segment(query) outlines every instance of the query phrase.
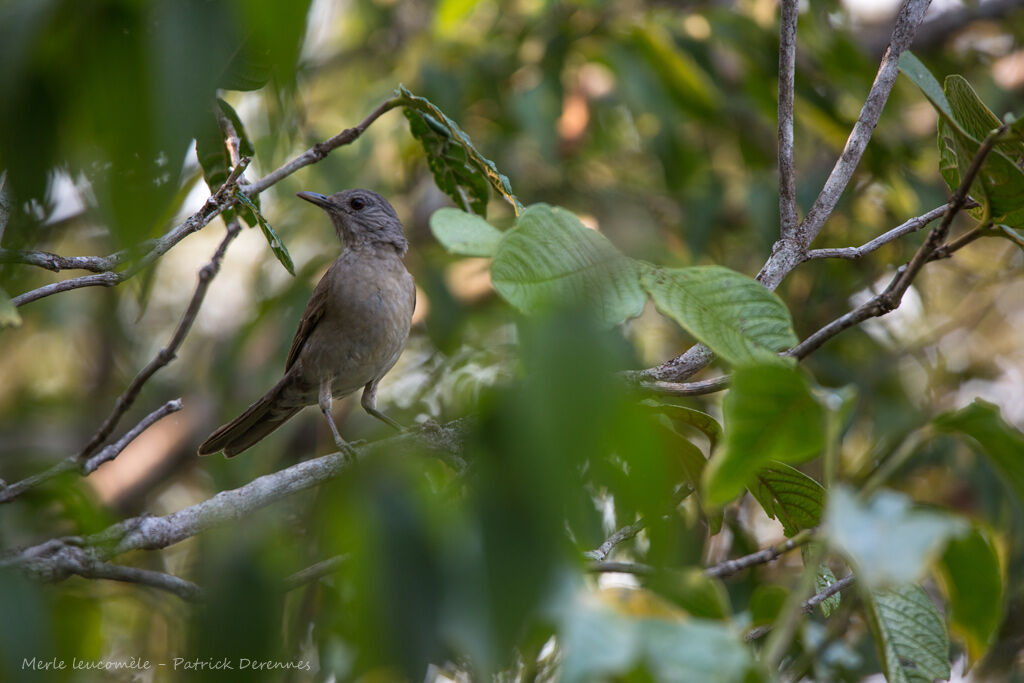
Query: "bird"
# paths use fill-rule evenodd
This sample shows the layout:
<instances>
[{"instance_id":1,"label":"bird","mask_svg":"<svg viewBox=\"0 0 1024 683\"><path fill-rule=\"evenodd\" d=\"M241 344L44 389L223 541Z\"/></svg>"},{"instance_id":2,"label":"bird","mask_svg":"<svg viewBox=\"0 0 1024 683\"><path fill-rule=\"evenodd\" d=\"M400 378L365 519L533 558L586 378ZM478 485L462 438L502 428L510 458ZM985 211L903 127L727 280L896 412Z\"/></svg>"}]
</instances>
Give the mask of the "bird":
<instances>
[{"instance_id":1,"label":"bird","mask_svg":"<svg viewBox=\"0 0 1024 683\"><path fill-rule=\"evenodd\" d=\"M365 411L401 432L402 426L376 408L376 391L381 378L395 365L408 339L416 297L415 282L402 261L409 247L399 218L390 203L378 193L364 189L349 189L327 196L313 192L298 192L297 196L323 209L328 215L342 244L342 251L317 284L302 315L286 359L284 375L276 385L233 420L215 430L198 448L199 456L222 452L229 458L243 452L278 428L305 406L317 404L326 419L338 449L348 457L354 456L354 450L340 435L331 413L332 399L345 397L362 388L361 404Z\"/></svg>"}]
</instances>

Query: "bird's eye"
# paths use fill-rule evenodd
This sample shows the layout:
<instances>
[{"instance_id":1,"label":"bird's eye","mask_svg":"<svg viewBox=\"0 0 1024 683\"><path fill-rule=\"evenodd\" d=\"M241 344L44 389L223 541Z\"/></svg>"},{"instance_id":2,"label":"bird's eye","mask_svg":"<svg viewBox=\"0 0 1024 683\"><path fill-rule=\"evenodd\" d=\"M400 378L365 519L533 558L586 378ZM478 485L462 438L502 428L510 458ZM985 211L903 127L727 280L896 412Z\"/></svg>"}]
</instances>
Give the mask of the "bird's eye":
<instances>
[{"instance_id":1,"label":"bird's eye","mask_svg":"<svg viewBox=\"0 0 1024 683\"><path fill-rule=\"evenodd\" d=\"M364 208L365 204L365 200L359 197L355 197L350 202L350 207L354 210L358 211Z\"/></svg>"}]
</instances>

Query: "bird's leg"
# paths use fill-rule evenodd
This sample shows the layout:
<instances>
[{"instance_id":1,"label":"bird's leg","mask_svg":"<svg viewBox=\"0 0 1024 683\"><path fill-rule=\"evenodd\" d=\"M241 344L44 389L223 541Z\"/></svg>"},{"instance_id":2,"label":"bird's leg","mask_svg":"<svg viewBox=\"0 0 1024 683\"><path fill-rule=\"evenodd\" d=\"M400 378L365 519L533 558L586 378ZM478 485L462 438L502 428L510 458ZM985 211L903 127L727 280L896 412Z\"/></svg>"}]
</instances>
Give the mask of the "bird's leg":
<instances>
[{"instance_id":1,"label":"bird's leg","mask_svg":"<svg viewBox=\"0 0 1024 683\"><path fill-rule=\"evenodd\" d=\"M361 405L367 413L388 424L399 432L403 431L402 425L376 409L375 404L377 385L377 381L375 380L365 385L361 400Z\"/></svg>"},{"instance_id":2,"label":"bird's leg","mask_svg":"<svg viewBox=\"0 0 1024 683\"><path fill-rule=\"evenodd\" d=\"M335 443L342 454L346 456L346 459L354 460L356 456L355 449L342 438L334 421L331 410L332 406L331 378L327 378L321 381L319 392L318 403L320 409L327 421Z\"/></svg>"}]
</instances>

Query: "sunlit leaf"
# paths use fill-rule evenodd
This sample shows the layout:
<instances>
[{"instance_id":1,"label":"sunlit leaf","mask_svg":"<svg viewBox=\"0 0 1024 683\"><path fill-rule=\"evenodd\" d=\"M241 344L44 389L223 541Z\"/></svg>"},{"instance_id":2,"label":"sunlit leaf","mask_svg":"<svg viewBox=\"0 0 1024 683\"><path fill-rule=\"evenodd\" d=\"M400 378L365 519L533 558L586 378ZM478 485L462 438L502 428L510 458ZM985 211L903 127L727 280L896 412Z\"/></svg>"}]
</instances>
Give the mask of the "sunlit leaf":
<instances>
[{"instance_id":1,"label":"sunlit leaf","mask_svg":"<svg viewBox=\"0 0 1024 683\"><path fill-rule=\"evenodd\" d=\"M968 530L963 520L938 511L914 509L908 496L890 491L882 491L866 502L860 501L852 490L840 484L829 491L823 531L831 547L847 556L854 566L859 582L870 587L902 585L918 580L942 552L947 542Z\"/></svg>"},{"instance_id":2,"label":"sunlit leaf","mask_svg":"<svg viewBox=\"0 0 1024 683\"><path fill-rule=\"evenodd\" d=\"M778 365L742 366L736 369L731 387L723 402L725 436L723 444L713 455L705 472L705 495L711 504L721 504L731 500L746 487L754 486L759 470L772 460L797 463L813 458L823 450L825 441L825 411L814 397L803 373L796 369Z\"/></svg>"},{"instance_id":3,"label":"sunlit leaf","mask_svg":"<svg viewBox=\"0 0 1024 683\"><path fill-rule=\"evenodd\" d=\"M714 417L702 411L687 407L653 401L645 401L644 404L654 410L667 416L674 424L689 426L703 433L708 439L712 449L716 446L723 433L722 427Z\"/></svg>"},{"instance_id":4,"label":"sunlit leaf","mask_svg":"<svg viewBox=\"0 0 1024 683\"><path fill-rule=\"evenodd\" d=\"M277 259L291 275L295 276L294 265L287 248L262 214L260 210L249 198L244 192L237 188L235 188L235 195L239 200L243 204L251 211L256 218L263 234Z\"/></svg>"},{"instance_id":5,"label":"sunlit leaf","mask_svg":"<svg viewBox=\"0 0 1024 683\"><path fill-rule=\"evenodd\" d=\"M640 314L646 298L640 283L637 264L623 255L601 234L583 226L575 215L565 209L538 204L529 207L517 219L515 227L505 233L496 250L491 268L492 283L501 296L525 313L571 304L588 307L605 325L613 325Z\"/></svg>"},{"instance_id":6,"label":"sunlit leaf","mask_svg":"<svg viewBox=\"0 0 1024 683\"><path fill-rule=\"evenodd\" d=\"M962 435L970 438L982 455L986 456L1021 503L1024 503L1024 454L1024 434L1003 420L998 406L980 399L976 399L971 404L958 411L943 414L935 420L934 425L940 431Z\"/></svg>"},{"instance_id":7,"label":"sunlit leaf","mask_svg":"<svg viewBox=\"0 0 1024 683\"><path fill-rule=\"evenodd\" d=\"M966 642L971 658L976 661L984 655L1002 620L1003 580L999 559L995 548L987 533L976 527L967 535L950 541L942 558L940 565L951 607L951 629Z\"/></svg>"},{"instance_id":8,"label":"sunlit leaf","mask_svg":"<svg viewBox=\"0 0 1024 683\"><path fill-rule=\"evenodd\" d=\"M451 253L470 256L488 257L493 256L502 237L502 233L477 215L451 208L440 208L432 214L429 222L431 230L437 240Z\"/></svg>"},{"instance_id":9,"label":"sunlit leaf","mask_svg":"<svg viewBox=\"0 0 1024 683\"><path fill-rule=\"evenodd\" d=\"M815 480L796 469L777 461L758 471L755 481L750 485L750 492L762 507L768 516L779 520L787 537L791 537L801 530L815 527L819 525L824 503L824 488Z\"/></svg>"},{"instance_id":10,"label":"sunlit leaf","mask_svg":"<svg viewBox=\"0 0 1024 683\"><path fill-rule=\"evenodd\" d=\"M866 592L869 622L886 680L890 683L927 683L937 679L947 680L950 675L948 656L949 644L943 620L926 593L918 585L910 584L888 589L878 589Z\"/></svg>"},{"instance_id":11,"label":"sunlit leaf","mask_svg":"<svg viewBox=\"0 0 1024 683\"><path fill-rule=\"evenodd\" d=\"M409 121L412 134L423 144L436 184L459 205L466 210L485 216L489 185L509 202L518 214L523 207L512 191L508 178L499 172L494 163L480 154L460 127L427 99L415 95L401 85L395 93L405 99L403 112Z\"/></svg>"},{"instance_id":12,"label":"sunlit leaf","mask_svg":"<svg viewBox=\"0 0 1024 683\"><path fill-rule=\"evenodd\" d=\"M6 291L0 288L0 329L20 326L21 322L21 317Z\"/></svg>"},{"instance_id":13,"label":"sunlit leaf","mask_svg":"<svg viewBox=\"0 0 1024 683\"><path fill-rule=\"evenodd\" d=\"M900 68L922 91L940 115L938 127L938 143L940 155L940 170L951 190L955 190L978 152L981 142L1000 122L977 96L970 84L959 75L948 76L944 90L939 87L938 82L923 63L907 50L900 57ZM970 194L983 206L971 212L979 220L991 219L1015 227L1024 227L1024 172L1015 162L1024 151L1019 142L1003 139L991 150L970 189Z\"/></svg>"},{"instance_id":14,"label":"sunlit leaf","mask_svg":"<svg viewBox=\"0 0 1024 683\"><path fill-rule=\"evenodd\" d=\"M659 310L673 319L696 338L733 365L755 362L787 362L778 357L776 352L797 343L789 312L784 303L774 294L754 280L722 266L698 266L685 268L647 268L643 275L643 284L652 296Z\"/></svg>"}]
</instances>

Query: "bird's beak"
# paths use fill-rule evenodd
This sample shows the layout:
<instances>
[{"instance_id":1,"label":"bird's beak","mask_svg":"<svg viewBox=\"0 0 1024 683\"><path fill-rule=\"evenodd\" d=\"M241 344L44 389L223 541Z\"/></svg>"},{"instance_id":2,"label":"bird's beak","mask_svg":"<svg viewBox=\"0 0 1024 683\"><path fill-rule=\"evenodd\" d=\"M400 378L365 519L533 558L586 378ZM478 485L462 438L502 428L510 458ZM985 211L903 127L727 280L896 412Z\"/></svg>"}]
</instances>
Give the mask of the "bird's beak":
<instances>
[{"instance_id":1,"label":"bird's beak","mask_svg":"<svg viewBox=\"0 0 1024 683\"><path fill-rule=\"evenodd\" d=\"M332 206L328 197L319 193L303 191L297 193L297 196L318 206L325 209L329 208Z\"/></svg>"}]
</instances>

